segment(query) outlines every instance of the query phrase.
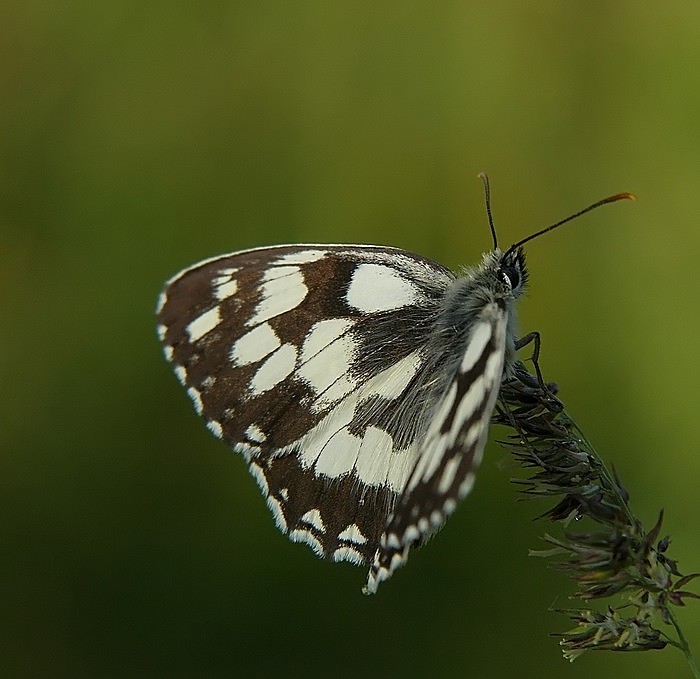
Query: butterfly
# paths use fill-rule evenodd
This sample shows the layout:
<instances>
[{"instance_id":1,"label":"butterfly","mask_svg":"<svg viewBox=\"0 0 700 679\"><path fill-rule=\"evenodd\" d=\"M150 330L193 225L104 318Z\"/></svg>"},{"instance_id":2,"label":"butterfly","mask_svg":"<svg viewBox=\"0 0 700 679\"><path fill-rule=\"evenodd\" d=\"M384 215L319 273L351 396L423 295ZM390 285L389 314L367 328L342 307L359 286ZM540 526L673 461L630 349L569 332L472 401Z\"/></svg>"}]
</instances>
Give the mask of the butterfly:
<instances>
[{"instance_id":1,"label":"butterfly","mask_svg":"<svg viewBox=\"0 0 700 679\"><path fill-rule=\"evenodd\" d=\"M397 248L368 245L283 245L255 248L207 259L177 274L166 283L157 306L158 332L167 359L211 433L242 455L266 499L278 528L293 541L307 544L321 558L370 566L364 593L371 594L407 560L410 550L426 543L472 488L502 380L511 374L519 347L529 340L540 341L536 332L518 341L515 305L528 280L523 243L604 203L631 197L629 193L613 195L503 250L498 247L491 215L488 180L483 174L487 211L495 246L476 264L457 274L430 259Z\"/></svg>"}]
</instances>

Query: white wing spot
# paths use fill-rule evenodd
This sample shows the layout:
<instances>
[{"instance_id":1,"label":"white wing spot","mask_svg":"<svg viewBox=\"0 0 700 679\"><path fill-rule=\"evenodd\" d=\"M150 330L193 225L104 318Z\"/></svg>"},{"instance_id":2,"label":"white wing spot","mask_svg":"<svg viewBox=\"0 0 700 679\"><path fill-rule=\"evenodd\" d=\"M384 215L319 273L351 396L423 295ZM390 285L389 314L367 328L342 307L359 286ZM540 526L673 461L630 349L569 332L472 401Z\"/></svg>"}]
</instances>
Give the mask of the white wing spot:
<instances>
[{"instance_id":1,"label":"white wing spot","mask_svg":"<svg viewBox=\"0 0 700 679\"><path fill-rule=\"evenodd\" d=\"M283 512L281 503L276 498L271 495L267 496L267 505L273 515L276 525L282 533L287 533L288 528L286 520Z\"/></svg>"},{"instance_id":2,"label":"white wing spot","mask_svg":"<svg viewBox=\"0 0 700 679\"><path fill-rule=\"evenodd\" d=\"M238 283L236 279L231 279L224 282L216 284L215 289L215 295L218 300L223 300L235 295L238 289Z\"/></svg>"},{"instance_id":3,"label":"white wing spot","mask_svg":"<svg viewBox=\"0 0 700 679\"><path fill-rule=\"evenodd\" d=\"M267 438L266 434L255 424L250 424L245 432L246 437L251 441L258 443L264 443Z\"/></svg>"},{"instance_id":4,"label":"white wing spot","mask_svg":"<svg viewBox=\"0 0 700 679\"><path fill-rule=\"evenodd\" d=\"M349 473L353 469L362 440L350 434L345 426L338 430L326 432L324 437L312 442L315 444L311 450L305 452L305 458L310 452L314 459L314 469L316 473L336 478ZM334 412L323 420L331 419L329 423L332 427L335 422Z\"/></svg>"},{"instance_id":5,"label":"white wing spot","mask_svg":"<svg viewBox=\"0 0 700 679\"><path fill-rule=\"evenodd\" d=\"M464 480L460 486L459 491L459 496L461 500L470 492L473 487L475 479L474 473L469 473Z\"/></svg>"},{"instance_id":6,"label":"white wing spot","mask_svg":"<svg viewBox=\"0 0 700 679\"><path fill-rule=\"evenodd\" d=\"M215 328L221 321L220 311L218 305L202 314L187 325L186 330L189 335L191 344L196 342Z\"/></svg>"},{"instance_id":7,"label":"white wing spot","mask_svg":"<svg viewBox=\"0 0 700 679\"><path fill-rule=\"evenodd\" d=\"M396 550L401 548L401 543L398 537L395 533L390 533L387 537L385 543L388 548Z\"/></svg>"},{"instance_id":8,"label":"white wing spot","mask_svg":"<svg viewBox=\"0 0 700 679\"><path fill-rule=\"evenodd\" d=\"M297 376L306 382L309 387L322 397L318 399L318 409L331 404L333 400L325 392L333 387L332 393L340 398L353 389L354 385L347 375L353 359L354 349L354 342L350 336L345 335L325 346L318 352L312 352L305 342L302 352L302 362L297 372ZM312 338L312 344L316 344L317 340Z\"/></svg>"},{"instance_id":9,"label":"white wing spot","mask_svg":"<svg viewBox=\"0 0 700 679\"><path fill-rule=\"evenodd\" d=\"M348 331L353 326L353 321L345 318L333 318L320 321L314 324L310 329L304 341L302 349L301 358L303 362L309 361L320 352Z\"/></svg>"},{"instance_id":10,"label":"white wing spot","mask_svg":"<svg viewBox=\"0 0 700 679\"><path fill-rule=\"evenodd\" d=\"M337 537L342 540L360 545L366 543L367 539L358 526L354 523L347 526Z\"/></svg>"},{"instance_id":11,"label":"white wing spot","mask_svg":"<svg viewBox=\"0 0 700 679\"><path fill-rule=\"evenodd\" d=\"M249 469L251 474L255 479L263 494L267 496L269 493L269 489L266 477L262 468L258 465L252 462L249 465Z\"/></svg>"},{"instance_id":12,"label":"white wing spot","mask_svg":"<svg viewBox=\"0 0 700 679\"><path fill-rule=\"evenodd\" d=\"M219 286L229 282L233 279L234 274L235 274L241 269L234 267L230 267L224 268L218 270L218 274L213 280L213 286Z\"/></svg>"},{"instance_id":13,"label":"white wing spot","mask_svg":"<svg viewBox=\"0 0 700 679\"><path fill-rule=\"evenodd\" d=\"M183 386L186 385L187 377L187 371L183 366L177 365L174 368L174 372L178 380Z\"/></svg>"},{"instance_id":14,"label":"white wing spot","mask_svg":"<svg viewBox=\"0 0 700 679\"><path fill-rule=\"evenodd\" d=\"M247 327L254 326L296 308L306 297L308 289L304 282L304 278L300 268L293 266L283 266L268 269L263 276L263 282L260 287L261 299L256 307L254 314L246 322Z\"/></svg>"},{"instance_id":15,"label":"white wing spot","mask_svg":"<svg viewBox=\"0 0 700 679\"><path fill-rule=\"evenodd\" d=\"M233 274L237 273L241 270L236 266L229 266L219 270L219 275L214 280L215 283L224 283L229 280L231 280Z\"/></svg>"},{"instance_id":16,"label":"white wing spot","mask_svg":"<svg viewBox=\"0 0 700 679\"><path fill-rule=\"evenodd\" d=\"M199 415L201 415L203 408L203 404L201 398L201 394L195 387L190 387L186 390L188 395L192 401L196 412Z\"/></svg>"},{"instance_id":17,"label":"white wing spot","mask_svg":"<svg viewBox=\"0 0 700 679\"><path fill-rule=\"evenodd\" d=\"M390 469L395 457L392 453L393 449L393 439L387 432L375 426L367 427L360 444L355 465L355 472L362 483L374 486L380 486L386 483L389 475Z\"/></svg>"},{"instance_id":18,"label":"white wing spot","mask_svg":"<svg viewBox=\"0 0 700 679\"><path fill-rule=\"evenodd\" d=\"M410 544L414 542L419 539L421 535L418 529L415 525L410 525L404 530L403 542L406 544Z\"/></svg>"},{"instance_id":19,"label":"white wing spot","mask_svg":"<svg viewBox=\"0 0 700 679\"><path fill-rule=\"evenodd\" d=\"M452 514L456 508L457 504L453 498L448 498L445 502L443 506L443 510L446 515Z\"/></svg>"},{"instance_id":20,"label":"white wing spot","mask_svg":"<svg viewBox=\"0 0 700 679\"><path fill-rule=\"evenodd\" d=\"M484 425L481 421L475 421L467 432L462 441L462 446L466 449L470 449L472 446L479 438L486 429ZM474 455L473 459L475 464L479 463L481 459L481 453Z\"/></svg>"},{"instance_id":21,"label":"white wing spot","mask_svg":"<svg viewBox=\"0 0 700 679\"><path fill-rule=\"evenodd\" d=\"M422 361L418 352L413 352L377 375L369 382L366 388L363 387L363 398L373 395L376 395L386 399L396 399L403 393L417 373L422 364Z\"/></svg>"},{"instance_id":22,"label":"white wing spot","mask_svg":"<svg viewBox=\"0 0 700 679\"><path fill-rule=\"evenodd\" d=\"M167 294L164 290L159 295L156 307L156 314L160 314L162 310L167 302Z\"/></svg>"},{"instance_id":23,"label":"white wing spot","mask_svg":"<svg viewBox=\"0 0 700 679\"><path fill-rule=\"evenodd\" d=\"M470 336L468 346L461 363L460 369L463 373L472 368L482 354L488 342L492 335L492 328L491 323L484 321L480 321L474 328Z\"/></svg>"},{"instance_id":24,"label":"white wing spot","mask_svg":"<svg viewBox=\"0 0 700 679\"><path fill-rule=\"evenodd\" d=\"M298 266L282 266L272 265L264 271L262 277L262 282L267 282L290 276L297 276L301 271Z\"/></svg>"},{"instance_id":25,"label":"white wing spot","mask_svg":"<svg viewBox=\"0 0 700 679\"><path fill-rule=\"evenodd\" d=\"M271 389L285 379L293 372L296 362L297 354L297 350L294 345L287 343L278 348L275 352L270 355L267 359L260 367L252 378L249 385L250 389L254 395L259 395Z\"/></svg>"},{"instance_id":26,"label":"white wing spot","mask_svg":"<svg viewBox=\"0 0 700 679\"><path fill-rule=\"evenodd\" d=\"M260 447L246 442L237 442L232 445L233 450L236 452L241 453L246 462L250 463L254 455L260 454Z\"/></svg>"},{"instance_id":27,"label":"white wing spot","mask_svg":"<svg viewBox=\"0 0 700 679\"><path fill-rule=\"evenodd\" d=\"M281 342L274 330L269 323L262 323L238 339L233 345L230 352L230 359L233 364L237 366L245 365L259 361L277 349L281 346Z\"/></svg>"},{"instance_id":28,"label":"white wing spot","mask_svg":"<svg viewBox=\"0 0 700 679\"><path fill-rule=\"evenodd\" d=\"M321 516L319 509L315 508L308 511L300 518L300 521L309 525L316 529L318 531L322 533L326 531L326 528Z\"/></svg>"},{"instance_id":29,"label":"white wing spot","mask_svg":"<svg viewBox=\"0 0 700 679\"><path fill-rule=\"evenodd\" d=\"M441 495L445 495L449 490L453 483L461 460L460 456L454 456L445 463L438 486L438 493Z\"/></svg>"},{"instance_id":30,"label":"white wing spot","mask_svg":"<svg viewBox=\"0 0 700 679\"><path fill-rule=\"evenodd\" d=\"M352 307L364 313L372 313L397 309L410 305L421 299L421 292L411 281L389 266L378 264L365 263L357 266L354 271L346 295L346 301Z\"/></svg>"},{"instance_id":31,"label":"white wing spot","mask_svg":"<svg viewBox=\"0 0 700 679\"><path fill-rule=\"evenodd\" d=\"M308 530L300 529L295 529L289 533L289 538L295 542L303 542L310 546L315 553L319 556L322 557L324 553L323 546L316 536Z\"/></svg>"},{"instance_id":32,"label":"white wing spot","mask_svg":"<svg viewBox=\"0 0 700 679\"><path fill-rule=\"evenodd\" d=\"M281 264L303 264L315 262L323 258L328 252L324 250L302 250L283 255L276 260Z\"/></svg>"},{"instance_id":33,"label":"white wing spot","mask_svg":"<svg viewBox=\"0 0 700 679\"><path fill-rule=\"evenodd\" d=\"M392 450L392 460L389 466L389 473L386 478L386 482L389 487L399 493L404 490L414 464L418 455L418 443L416 443L405 450L397 451Z\"/></svg>"},{"instance_id":34,"label":"white wing spot","mask_svg":"<svg viewBox=\"0 0 700 679\"><path fill-rule=\"evenodd\" d=\"M174 352L174 351L173 347L169 345L165 345L163 348L163 352L165 357L168 362L171 362L173 358Z\"/></svg>"},{"instance_id":35,"label":"white wing spot","mask_svg":"<svg viewBox=\"0 0 700 679\"><path fill-rule=\"evenodd\" d=\"M210 432L219 438L222 438L223 434L222 428L220 423L214 420L211 420L206 423L207 428L211 431Z\"/></svg>"},{"instance_id":36,"label":"white wing spot","mask_svg":"<svg viewBox=\"0 0 700 679\"><path fill-rule=\"evenodd\" d=\"M400 553L394 553L391 559L389 572L387 574L386 578L388 578L390 574L401 566L406 562L407 558L406 556Z\"/></svg>"},{"instance_id":37,"label":"white wing spot","mask_svg":"<svg viewBox=\"0 0 700 679\"><path fill-rule=\"evenodd\" d=\"M328 407L350 394L355 388L355 384L347 375L343 375L336 380L326 389L319 395L311 405L311 409L313 413L318 413L323 411Z\"/></svg>"},{"instance_id":38,"label":"white wing spot","mask_svg":"<svg viewBox=\"0 0 700 679\"><path fill-rule=\"evenodd\" d=\"M364 564L364 557L357 551L349 546L342 546L333 551L332 560L336 562L347 561L359 565Z\"/></svg>"}]
</instances>

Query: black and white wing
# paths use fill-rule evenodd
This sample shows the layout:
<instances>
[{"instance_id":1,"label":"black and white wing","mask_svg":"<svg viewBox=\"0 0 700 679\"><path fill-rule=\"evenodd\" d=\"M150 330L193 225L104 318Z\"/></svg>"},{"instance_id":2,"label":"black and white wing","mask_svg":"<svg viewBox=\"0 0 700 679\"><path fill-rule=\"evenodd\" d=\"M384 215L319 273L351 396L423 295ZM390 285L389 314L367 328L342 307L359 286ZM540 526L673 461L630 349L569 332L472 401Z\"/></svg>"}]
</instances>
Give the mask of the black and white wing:
<instances>
[{"instance_id":1,"label":"black and white wing","mask_svg":"<svg viewBox=\"0 0 700 679\"><path fill-rule=\"evenodd\" d=\"M366 591L371 592L405 560L409 549L436 531L469 488L484 447L486 432L503 371L508 311L502 300L475 301L475 276L458 277L437 263L398 249L370 246L295 245L253 249L207 260L177 275L166 284L158 306L159 333L166 356L210 431L244 456L265 497L280 530L296 541L307 543L321 558L371 565Z\"/></svg>"},{"instance_id":2,"label":"black and white wing","mask_svg":"<svg viewBox=\"0 0 700 679\"><path fill-rule=\"evenodd\" d=\"M365 591L370 594L399 567L405 563L411 547L420 545L441 528L446 518L455 510L458 501L470 493L486 442L489 423L501 383L504 367L507 319L502 309L494 304L485 307L471 329L467 346L457 371L434 412L416 464L390 518L372 562Z\"/></svg>"}]
</instances>

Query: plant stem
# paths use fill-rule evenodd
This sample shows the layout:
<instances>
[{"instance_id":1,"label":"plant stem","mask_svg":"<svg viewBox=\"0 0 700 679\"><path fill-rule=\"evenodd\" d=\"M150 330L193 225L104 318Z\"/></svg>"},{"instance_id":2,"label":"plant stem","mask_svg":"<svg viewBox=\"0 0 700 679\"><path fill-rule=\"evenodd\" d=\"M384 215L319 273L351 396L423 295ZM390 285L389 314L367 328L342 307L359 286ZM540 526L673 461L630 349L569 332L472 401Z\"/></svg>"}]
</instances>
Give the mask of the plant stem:
<instances>
[{"instance_id":1,"label":"plant stem","mask_svg":"<svg viewBox=\"0 0 700 679\"><path fill-rule=\"evenodd\" d=\"M678 636L678 642L677 646L682 650L687 660L695 679L700 679L700 671L688 642L684 635L673 611L669 607L668 612L672 624L675 629Z\"/></svg>"}]
</instances>

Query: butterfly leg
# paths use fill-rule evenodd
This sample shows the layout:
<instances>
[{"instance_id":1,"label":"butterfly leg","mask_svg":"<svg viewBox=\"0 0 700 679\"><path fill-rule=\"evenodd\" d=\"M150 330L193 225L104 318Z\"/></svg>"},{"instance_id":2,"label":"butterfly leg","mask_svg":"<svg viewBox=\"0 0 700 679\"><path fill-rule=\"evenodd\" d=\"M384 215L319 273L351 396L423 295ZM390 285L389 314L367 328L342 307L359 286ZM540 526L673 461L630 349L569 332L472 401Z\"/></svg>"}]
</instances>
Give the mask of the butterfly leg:
<instances>
[{"instance_id":1,"label":"butterfly leg","mask_svg":"<svg viewBox=\"0 0 700 679\"><path fill-rule=\"evenodd\" d=\"M539 331L533 331L515 341L515 347L517 351L532 343L534 345L533 352L531 359L533 363L540 386L546 390L546 385L543 378L539 364L539 358L541 346L541 337Z\"/></svg>"},{"instance_id":2,"label":"butterfly leg","mask_svg":"<svg viewBox=\"0 0 700 679\"><path fill-rule=\"evenodd\" d=\"M549 406L555 411L563 409L563 405L555 396L556 386L553 390L544 380L539 363L539 359L541 346L541 337L539 331L533 331L515 341L515 346L516 350L520 350L529 344L533 344L533 353L531 358L537 378L538 385L542 391Z\"/></svg>"}]
</instances>

